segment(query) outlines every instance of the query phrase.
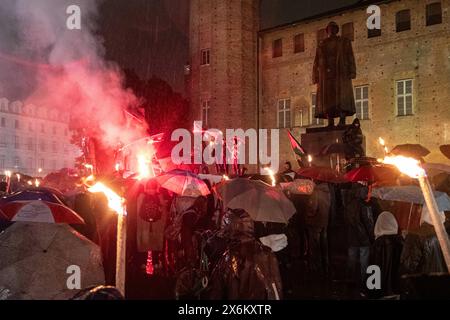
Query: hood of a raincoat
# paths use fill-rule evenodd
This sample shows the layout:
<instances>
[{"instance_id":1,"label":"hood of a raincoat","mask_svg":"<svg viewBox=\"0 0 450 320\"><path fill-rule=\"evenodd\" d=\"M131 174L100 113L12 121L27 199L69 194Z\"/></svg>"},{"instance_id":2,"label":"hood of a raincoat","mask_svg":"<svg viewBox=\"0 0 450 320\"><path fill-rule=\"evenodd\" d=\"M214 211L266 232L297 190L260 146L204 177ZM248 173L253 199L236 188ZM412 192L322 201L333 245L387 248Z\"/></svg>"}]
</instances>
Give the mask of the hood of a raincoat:
<instances>
[{"instance_id":1,"label":"hood of a raincoat","mask_svg":"<svg viewBox=\"0 0 450 320\"><path fill-rule=\"evenodd\" d=\"M255 240L254 231L254 222L250 216L245 210L241 209L228 209L223 217L222 222L220 233L222 237L227 238L231 240L240 240L238 241Z\"/></svg>"},{"instance_id":2,"label":"hood of a raincoat","mask_svg":"<svg viewBox=\"0 0 450 320\"><path fill-rule=\"evenodd\" d=\"M382 236L387 235L394 235L398 234L398 224L395 218L392 213L385 211L380 214L376 222L374 232L375 236L375 240Z\"/></svg>"},{"instance_id":3,"label":"hood of a raincoat","mask_svg":"<svg viewBox=\"0 0 450 320\"><path fill-rule=\"evenodd\" d=\"M425 205L424 204L422 210L421 214L420 225L421 225L425 222L431 225L433 225L429 211L427 206ZM441 219L441 222L444 223L445 221L445 216L444 212L439 212L439 215Z\"/></svg>"}]
</instances>

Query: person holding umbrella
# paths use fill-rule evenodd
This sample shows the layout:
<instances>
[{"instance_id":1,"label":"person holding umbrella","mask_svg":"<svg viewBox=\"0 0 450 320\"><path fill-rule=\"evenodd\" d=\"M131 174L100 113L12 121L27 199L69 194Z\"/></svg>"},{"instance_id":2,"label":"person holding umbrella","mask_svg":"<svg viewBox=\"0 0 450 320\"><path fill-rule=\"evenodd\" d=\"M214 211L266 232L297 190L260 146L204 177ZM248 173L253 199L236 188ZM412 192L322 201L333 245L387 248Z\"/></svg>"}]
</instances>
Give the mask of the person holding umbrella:
<instances>
[{"instance_id":1,"label":"person holding umbrella","mask_svg":"<svg viewBox=\"0 0 450 320\"><path fill-rule=\"evenodd\" d=\"M443 273L448 273L443 256L431 219L430 215L426 206L423 206L420 224L420 228L416 231L407 233L404 246L401 257L401 274L404 275L420 274ZM442 221L445 221L445 216L442 212L441 217Z\"/></svg>"},{"instance_id":2,"label":"person holding umbrella","mask_svg":"<svg viewBox=\"0 0 450 320\"><path fill-rule=\"evenodd\" d=\"M214 269L211 276L209 290L209 298L213 300L280 300L282 297L282 285L277 258L270 248L263 245L255 239L254 232L254 221L246 211L242 209L233 209L226 212L223 219L220 232L223 238L229 239L227 248Z\"/></svg>"}]
</instances>

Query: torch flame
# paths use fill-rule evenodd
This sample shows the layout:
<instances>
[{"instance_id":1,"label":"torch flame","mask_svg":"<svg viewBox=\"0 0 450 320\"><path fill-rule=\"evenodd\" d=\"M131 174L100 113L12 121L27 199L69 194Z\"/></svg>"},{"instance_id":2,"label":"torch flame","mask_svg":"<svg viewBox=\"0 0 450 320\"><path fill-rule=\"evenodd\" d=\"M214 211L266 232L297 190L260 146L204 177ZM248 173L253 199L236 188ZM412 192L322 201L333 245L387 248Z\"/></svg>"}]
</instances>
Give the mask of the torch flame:
<instances>
[{"instance_id":1,"label":"torch flame","mask_svg":"<svg viewBox=\"0 0 450 320\"><path fill-rule=\"evenodd\" d=\"M39 187L40 185L40 181L37 179L35 179L35 187Z\"/></svg>"},{"instance_id":2,"label":"torch flame","mask_svg":"<svg viewBox=\"0 0 450 320\"><path fill-rule=\"evenodd\" d=\"M33 185L33 182L30 180L26 183L31 186Z\"/></svg>"},{"instance_id":3,"label":"torch flame","mask_svg":"<svg viewBox=\"0 0 450 320\"><path fill-rule=\"evenodd\" d=\"M138 164L138 170L139 174L137 179L140 180L150 178L152 175L149 166L149 161L148 161L146 156L142 154L141 154L137 156Z\"/></svg>"},{"instance_id":4,"label":"torch flame","mask_svg":"<svg viewBox=\"0 0 450 320\"><path fill-rule=\"evenodd\" d=\"M223 175L223 180L227 181L231 179L226 175Z\"/></svg>"},{"instance_id":5,"label":"torch flame","mask_svg":"<svg viewBox=\"0 0 450 320\"><path fill-rule=\"evenodd\" d=\"M276 185L276 181L273 170L268 167L265 168L268 173L270 177L272 182L272 186L275 187Z\"/></svg>"},{"instance_id":6,"label":"torch flame","mask_svg":"<svg viewBox=\"0 0 450 320\"><path fill-rule=\"evenodd\" d=\"M385 140L383 138L379 137L378 141L379 139L379 143L381 146L385 146Z\"/></svg>"},{"instance_id":7,"label":"torch flame","mask_svg":"<svg viewBox=\"0 0 450 320\"><path fill-rule=\"evenodd\" d=\"M120 171L120 163L116 163L115 166L115 171Z\"/></svg>"},{"instance_id":8,"label":"torch flame","mask_svg":"<svg viewBox=\"0 0 450 320\"><path fill-rule=\"evenodd\" d=\"M4 173L6 177L10 178L11 176L11 171L7 170L4 172Z\"/></svg>"},{"instance_id":9,"label":"torch flame","mask_svg":"<svg viewBox=\"0 0 450 320\"><path fill-rule=\"evenodd\" d=\"M125 208L124 206L125 200L101 182L97 182L96 184L91 187L88 188L88 191L92 193L102 193L107 197L108 203L108 207L118 214L119 215L124 215L125 213Z\"/></svg>"},{"instance_id":10,"label":"torch flame","mask_svg":"<svg viewBox=\"0 0 450 320\"><path fill-rule=\"evenodd\" d=\"M311 155L308 155L308 162L311 163L313 159Z\"/></svg>"},{"instance_id":11,"label":"torch flame","mask_svg":"<svg viewBox=\"0 0 450 320\"><path fill-rule=\"evenodd\" d=\"M416 159L402 156L398 155L399 156L389 156L384 158L383 163L388 164L395 165L399 171L413 178L417 179L426 175L425 170L420 166L420 162Z\"/></svg>"}]
</instances>

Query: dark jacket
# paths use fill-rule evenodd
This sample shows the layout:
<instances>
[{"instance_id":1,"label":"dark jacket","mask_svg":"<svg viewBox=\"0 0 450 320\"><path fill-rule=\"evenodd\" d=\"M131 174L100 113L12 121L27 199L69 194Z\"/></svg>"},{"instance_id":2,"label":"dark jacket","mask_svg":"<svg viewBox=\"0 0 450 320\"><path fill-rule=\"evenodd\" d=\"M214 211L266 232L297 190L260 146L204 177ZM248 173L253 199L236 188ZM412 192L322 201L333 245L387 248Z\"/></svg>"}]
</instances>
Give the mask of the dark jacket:
<instances>
[{"instance_id":1,"label":"dark jacket","mask_svg":"<svg viewBox=\"0 0 450 320\"><path fill-rule=\"evenodd\" d=\"M372 297L377 298L397 294L400 292L399 282L400 276L400 261L403 245L403 238L399 235L384 235L375 240L370 251L370 256L369 265L375 265L380 267L381 275L381 289L372 291L371 292Z\"/></svg>"},{"instance_id":2,"label":"dark jacket","mask_svg":"<svg viewBox=\"0 0 450 320\"><path fill-rule=\"evenodd\" d=\"M439 243L433 226L426 223L423 223L417 231L409 233L406 238L404 247L401 258L401 273L405 275L410 274L446 273L447 269Z\"/></svg>"},{"instance_id":3,"label":"dark jacket","mask_svg":"<svg viewBox=\"0 0 450 320\"><path fill-rule=\"evenodd\" d=\"M245 242L234 244L224 254L213 271L211 278L211 286L209 298L215 300L275 300L277 296L274 289L276 288L279 299L282 295L282 286L278 263L275 255L270 248L264 246L255 240L251 240Z\"/></svg>"},{"instance_id":4,"label":"dark jacket","mask_svg":"<svg viewBox=\"0 0 450 320\"><path fill-rule=\"evenodd\" d=\"M312 194L310 195L306 212L306 225L321 228L327 228L329 221L329 215L331 202L330 191L329 187L327 183L321 183L316 185Z\"/></svg>"},{"instance_id":5,"label":"dark jacket","mask_svg":"<svg viewBox=\"0 0 450 320\"><path fill-rule=\"evenodd\" d=\"M345 191L344 202L345 200L345 217L347 228L347 239L349 247L365 247L370 246L374 239L375 212L373 203L365 201L367 194L367 188L355 184L351 189Z\"/></svg>"},{"instance_id":6,"label":"dark jacket","mask_svg":"<svg viewBox=\"0 0 450 320\"><path fill-rule=\"evenodd\" d=\"M214 268L211 276L209 292L209 298L216 300L273 300L282 297L282 291L281 278L277 258L270 248L266 247L254 238L254 222L248 214L248 213L240 209L236 209L227 211L222 220L222 225L219 235L223 238L227 239L228 244L227 249Z\"/></svg>"}]
</instances>

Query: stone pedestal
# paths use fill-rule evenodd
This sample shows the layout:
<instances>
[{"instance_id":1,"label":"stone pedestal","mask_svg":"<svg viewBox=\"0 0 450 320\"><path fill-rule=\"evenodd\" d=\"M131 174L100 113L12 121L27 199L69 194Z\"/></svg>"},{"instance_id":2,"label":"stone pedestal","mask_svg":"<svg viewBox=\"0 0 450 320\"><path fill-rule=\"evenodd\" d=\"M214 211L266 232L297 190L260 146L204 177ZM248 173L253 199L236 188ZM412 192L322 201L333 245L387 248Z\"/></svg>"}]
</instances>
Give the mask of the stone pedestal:
<instances>
[{"instance_id":1,"label":"stone pedestal","mask_svg":"<svg viewBox=\"0 0 450 320\"><path fill-rule=\"evenodd\" d=\"M337 162L342 164L345 159L345 153L340 154L322 155L319 153L327 146L334 143L343 143L343 137L344 133L351 125L345 125L347 126L334 127L330 128L328 127L308 128L305 134L301 134L301 144L313 158L313 166L322 166L336 168ZM364 138L363 147L365 150L365 140Z\"/></svg>"}]
</instances>

